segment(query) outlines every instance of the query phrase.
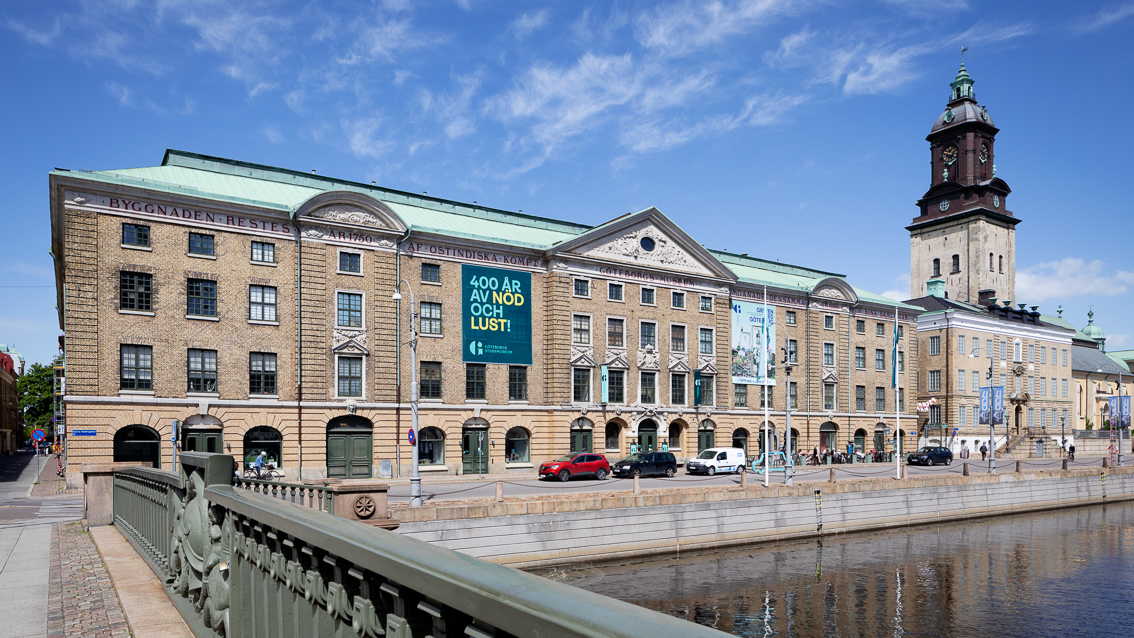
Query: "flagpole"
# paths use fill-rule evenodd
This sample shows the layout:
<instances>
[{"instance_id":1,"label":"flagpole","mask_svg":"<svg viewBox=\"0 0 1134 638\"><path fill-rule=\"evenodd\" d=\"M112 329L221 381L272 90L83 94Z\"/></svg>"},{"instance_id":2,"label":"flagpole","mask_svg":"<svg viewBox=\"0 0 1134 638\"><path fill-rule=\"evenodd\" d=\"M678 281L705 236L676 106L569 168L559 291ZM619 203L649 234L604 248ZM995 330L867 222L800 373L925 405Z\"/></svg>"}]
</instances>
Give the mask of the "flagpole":
<instances>
[{"instance_id":1,"label":"flagpole","mask_svg":"<svg viewBox=\"0 0 1134 638\"><path fill-rule=\"evenodd\" d=\"M764 384L763 389L764 395L764 422L763 426L764 436L764 484L766 488L770 485L770 438L768 432L769 411L768 396L768 348L770 323L768 315L767 296L767 289L766 284L763 288L763 322L761 360L761 366L763 373Z\"/></svg>"},{"instance_id":2,"label":"flagpole","mask_svg":"<svg viewBox=\"0 0 1134 638\"><path fill-rule=\"evenodd\" d=\"M892 385L895 391L895 435L896 479L902 479L901 456L900 404L899 398L900 392L898 381L897 356L899 327L898 320L898 307L895 305L894 337L892 357L892 369L893 381Z\"/></svg>"}]
</instances>

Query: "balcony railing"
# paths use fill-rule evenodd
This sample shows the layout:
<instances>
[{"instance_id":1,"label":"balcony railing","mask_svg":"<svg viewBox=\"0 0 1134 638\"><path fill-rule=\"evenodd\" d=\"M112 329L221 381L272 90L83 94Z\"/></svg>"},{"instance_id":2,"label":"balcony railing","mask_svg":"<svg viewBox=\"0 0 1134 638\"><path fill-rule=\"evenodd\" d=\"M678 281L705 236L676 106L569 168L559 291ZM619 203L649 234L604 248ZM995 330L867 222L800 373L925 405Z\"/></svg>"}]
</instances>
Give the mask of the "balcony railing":
<instances>
[{"instance_id":1,"label":"balcony railing","mask_svg":"<svg viewBox=\"0 0 1134 638\"><path fill-rule=\"evenodd\" d=\"M331 636L410 638L604 637L661 636L711 637L727 635L709 628L332 515L315 508L233 486L233 457L218 454L182 453L179 473L131 467L114 474L114 522L144 555L169 588L172 599L198 636L254 637Z\"/></svg>"}]
</instances>

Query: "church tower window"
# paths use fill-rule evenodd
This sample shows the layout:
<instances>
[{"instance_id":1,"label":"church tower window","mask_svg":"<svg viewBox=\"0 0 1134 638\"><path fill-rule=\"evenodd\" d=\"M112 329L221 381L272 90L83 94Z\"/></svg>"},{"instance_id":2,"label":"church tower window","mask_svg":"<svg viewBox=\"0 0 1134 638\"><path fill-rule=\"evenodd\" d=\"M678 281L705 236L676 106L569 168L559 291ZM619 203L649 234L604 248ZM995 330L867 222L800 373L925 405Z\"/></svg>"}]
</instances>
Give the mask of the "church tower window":
<instances>
[{"instance_id":1,"label":"church tower window","mask_svg":"<svg viewBox=\"0 0 1134 638\"><path fill-rule=\"evenodd\" d=\"M960 273L960 259L959 254L954 254L952 257L952 268L951 273Z\"/></svg>"},{"instance_id":2,"label":"church tower window","mask_svg":"<svg viewBox=\"0 0 1134 638\"><path fill-rule=\"evenodd\" d=\"M933 261L933 276L940 276L940 259L935 258Z\"/></svg>"}]
</instances>

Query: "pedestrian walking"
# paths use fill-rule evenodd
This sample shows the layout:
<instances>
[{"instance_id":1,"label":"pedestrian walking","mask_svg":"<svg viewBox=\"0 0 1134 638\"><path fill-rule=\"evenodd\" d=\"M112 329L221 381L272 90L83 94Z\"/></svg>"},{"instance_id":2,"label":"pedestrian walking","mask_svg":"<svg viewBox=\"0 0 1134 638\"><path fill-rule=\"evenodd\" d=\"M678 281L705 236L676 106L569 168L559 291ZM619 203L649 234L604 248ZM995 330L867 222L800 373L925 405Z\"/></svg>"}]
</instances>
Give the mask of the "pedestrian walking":
<instances>
[{"instance_id":1,"label":"pedestrian walking","mask_svg":"<svg viewBox=\"0 0 1134 638\"><path fill-rule=\"evenodd\" d=\"M988 452L988 448L986 444L982 443L980 449L982 460L982 461L986 460L986 456Z\"/></svg>"},{"instance_id":2,"label":"pedestrian walking","mask_svg":"<svg viewBox=\"0 0 1134 638\"><path fill-rule=\"evenodd\" d=\"M1075 457L1075 451L1076 449L1073 443L1068 447L1068 460L1074 461Z\"/></svg>"}]
</instances>

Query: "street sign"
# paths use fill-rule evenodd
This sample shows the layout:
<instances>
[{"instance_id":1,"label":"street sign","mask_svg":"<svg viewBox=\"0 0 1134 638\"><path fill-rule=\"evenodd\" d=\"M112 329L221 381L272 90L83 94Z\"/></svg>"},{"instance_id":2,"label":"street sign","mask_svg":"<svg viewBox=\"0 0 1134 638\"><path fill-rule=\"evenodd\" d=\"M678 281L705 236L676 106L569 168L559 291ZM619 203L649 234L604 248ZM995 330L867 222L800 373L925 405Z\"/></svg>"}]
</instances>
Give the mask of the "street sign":
<instances>
[{"instance_id":1,"label":"street sign","mask_svg":"<svg viewBox=\"0 0 1134 638\"><path fill-rule=\"evenodd\" d=\"M97 436L97 430L71 430L71 436L86 437L90 437Z\"/></svg>"},{"instance_id":2,"label":"street sign","mask_svg":"<svg viewBox=\"0 0 1134 638\"><path fill-rule=\"evenodd\" d=\"M410 445L413 445L415 442L415 434L414 430L410 429L407 433L407 438Z\"/></svg>"},{"instance_id":3,"label":"street sign","mask_svg":"<svg viewBox=\"0 0 1134 638\"><path fill-rule=\"evenodd\" d=\"M43 441L47 438L45 432L41 429L35 429L32 433L33 440L38 441Z\"/></svg>"}]
</instances>

